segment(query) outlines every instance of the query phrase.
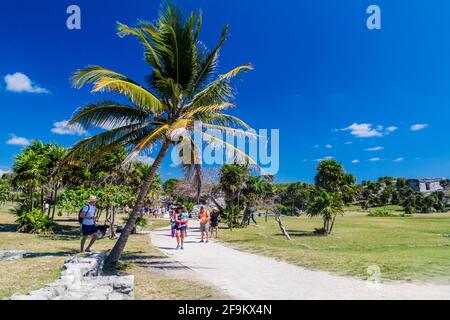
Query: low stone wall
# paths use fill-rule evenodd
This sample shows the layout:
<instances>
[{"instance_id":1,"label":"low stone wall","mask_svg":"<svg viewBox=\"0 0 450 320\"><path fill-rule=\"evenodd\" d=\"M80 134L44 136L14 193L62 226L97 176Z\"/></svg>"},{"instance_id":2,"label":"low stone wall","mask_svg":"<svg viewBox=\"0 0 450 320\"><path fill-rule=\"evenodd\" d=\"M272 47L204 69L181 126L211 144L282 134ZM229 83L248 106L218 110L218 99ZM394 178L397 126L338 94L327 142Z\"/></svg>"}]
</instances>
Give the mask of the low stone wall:
<instances>
[{"instance_id":1,"label":"low stone wall","mask_svg":"<svg viewBox=\"0 0 450 320\"><path fill-rule=\"evenodd\" d=\"M134 276L102 276L103 263L105 258L105 253L99 253L84 257L74 257L68 260L64 264L63 271L60 279L53 283L47 285L42 289L30 292L28 295L15 295L10 298L12 300L132 300L134 297Z\"/></svg>"}]
</instances>

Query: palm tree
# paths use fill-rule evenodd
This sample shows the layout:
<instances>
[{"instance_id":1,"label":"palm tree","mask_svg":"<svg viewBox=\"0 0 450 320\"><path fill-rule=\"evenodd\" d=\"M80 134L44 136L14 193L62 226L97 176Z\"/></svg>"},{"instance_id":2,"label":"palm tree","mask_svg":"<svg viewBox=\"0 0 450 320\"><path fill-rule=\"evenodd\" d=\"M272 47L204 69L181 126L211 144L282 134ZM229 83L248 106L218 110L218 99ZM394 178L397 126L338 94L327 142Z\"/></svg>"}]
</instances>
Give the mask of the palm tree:
<instances>
[{"instance_id":1,"label":"palm tree","mask_svg":"<svg viewBox=\"0 0 450 320\"><path fill-rule=\"evenodd\" d=\"M324 234L328 235L331 234L337 215L343 213L343 205L342 196L340 193L332 192L328 192L323 189L317 189L306 211L309 216L322 216L324 222L323 229Z\"/></svg>"},{"instance_id":2,"label":"palm tree","mask_svg":"<svg viewBox=\"0 0 450 320\"><path fill-rule=\"evenodd\" d=\"M144 49L144 59L151 68L151 73L146 78L147 88L124 75L100 66L89 66L73 74L73 83L78 89L89 83L93 85L93 92L107 91L121 94L129 98L132 103L124 104L112 101L101 101L90 104L76 112L70 123L77 123L85 127L102 127L109 126L110 130L78 142L67 155L67 159L83 150L99 146L104 153L118 146L127 146L130 150L126 163L145 150L152 150L159 146L159 150L151 169L145 178L132 213L120 237L106 260L107 265L114 266L119 259L141 209L156 172L171 146L183 143L193 144L192 135L195 121L202 121L204 128L213 128L237 134L246 133L241 129L248 128L244 121L223 112L234 105L232 101L234 92L231 81L244 71L253 69L247 64L239 66L224 74L217 77L218 61L219 52L228 36L228 25L223 30L219 42L212 50L208 50L198 39L202 23L202 15L193 13L185 20L180 10L171 4L163 7L156 23L141 21L133 28L118 22L118 33L120 37L133 36L139 39ZM245 158L243 152L204 132L203 136L211 142L218 143ZM190 152L198 152L199 145Z\"/></svg>"},{"instance_id":3,"label":"palm tree","mask_svg":"<svg viewBox=\"0 0 450 320\"><path fill-rule=\"evenodd\" d=\"M0 207L4 205L8 200L10 196L11 189L9 184L8 184L6 180L0 179Z\"/></svg>"}]
</instances>

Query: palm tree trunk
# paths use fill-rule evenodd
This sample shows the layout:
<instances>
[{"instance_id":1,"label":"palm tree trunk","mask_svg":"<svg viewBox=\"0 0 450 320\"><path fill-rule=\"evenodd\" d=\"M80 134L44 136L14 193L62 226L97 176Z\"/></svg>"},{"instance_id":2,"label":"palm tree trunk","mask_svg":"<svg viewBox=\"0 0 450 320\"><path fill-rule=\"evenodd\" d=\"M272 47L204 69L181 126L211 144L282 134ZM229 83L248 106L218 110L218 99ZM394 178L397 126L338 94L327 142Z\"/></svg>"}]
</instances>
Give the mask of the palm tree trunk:
<instances>
[{"instance_id":1,"label":"palm tree trunk","mask_svg":"<svg viewBox=\"0 0 450 320\"><path fill-rule=\"evenodd\" d=\"M31 211L35 210L34 209L34 185L32 185L30 190L31 206Z\"/></svg>"},{"instance_id":2,"label":"palm tree trunk","mask_svg":"<svg viewBox=\"0 0 450 320\"><path fill-rule=\"evenodd\" d=\"M55 187L54 193L54 197L52 203L52 220L54 220L55 213L56 209L56 205L58 192L59 184L60 183L56 182Z\"/></svg>"},{"instance_id":3,"label":"palm tree trunk","mask_svg":"<svg viewBox=\"0 0 450 320\"><path fill-rule=\"evenodd\" d=\"M281 215L280 212L276 211L275 211L275 219L277 222L282 233L286 238L286 239L290 241L291 239L291 238L284 224L281 219Z\"/></svg>"},{"instance_id":4,"label":"palm tree trunk","mask_svg":"<svg viewBox=\"0 0 450 320\"><path fill-rule=\"evenodd\" d=\"M43 213L44 211L44 185L41 186L40 202L41 202L40 206L42 210Z\"/></svg>"},{"instance_id":5,"label":"palm tree trunk","mask_svg":"<svg viewBox=\"0 0 450 320\"><path fill-rule=\"evenodd\" d=\"M160 151L153 164L150 171L146 177L140 191L136 204L133 208L133 210L118 240L111 251L106 260L105 263L106 266L113 267L117 264L119 260L127 242L128 238L132 231L135 225L135 223L140 214L140 212L144 204L144 201L152 183L153 179L165 156L166 155L170 145L169 141L164 141Z\"/></svg>"},{"instance_id":6,"label":"palm tree trunk","mask_svg":"<svg viewBox=\"0 0 450 320\"><path fill-rule=\"evenodd\" d=\"M335 223L336 217L338 215L334 215L333 217L331 226L329 231L330 235L332 231Z\"/></svg>"}]
</instances>

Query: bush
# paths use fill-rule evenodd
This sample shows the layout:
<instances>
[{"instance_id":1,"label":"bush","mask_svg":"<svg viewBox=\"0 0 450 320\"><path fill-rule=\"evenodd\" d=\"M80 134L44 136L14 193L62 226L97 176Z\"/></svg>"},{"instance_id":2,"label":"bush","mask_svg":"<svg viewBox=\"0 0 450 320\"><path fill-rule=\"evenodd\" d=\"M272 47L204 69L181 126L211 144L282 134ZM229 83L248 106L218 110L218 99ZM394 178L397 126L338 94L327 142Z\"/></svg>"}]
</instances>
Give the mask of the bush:
<instances>
[{"instance_id":1,"label":"bush","mask_svg":"<svg viewBox=\"0 0 450 320\"><path fill-rule=\"evenodd\" d=\"M146 228L148 225L148 221L146 217L138 217L135 223L135 227L137 227ZM128 217L124 217L123 220L126 224L128 221Z\"/></svg>"},{"instance_id":2,"label":"bush","mask_svg":"<svg viewBox=\"0 0 450 320\"><path fill-rule=\"evenodd\" d=\"M220 215L223 220L228 226L231 230L234 227L240 227L239 219L239 215L241 211L242 207L241 209L239 206L229 206L224 209L223 210Z\"/></svg>"},{"instance_id":3,"label":"bush","mask_svg":"<svg viewBox=\"0 0 450 320\"><path fill-rule=\"evenodd\" d=\"M17 217L16 222L18 225L18 232L26 233L41 234L52 234L55 224L52 219L39 209L31 210L28 204L23 204L17 208L12 210L14 215Z\"/></svg>"},{"instance_id":4,"label":"bush","mask_svg":"<svg viewBox=\"0 0 450 320\"><path fill-rule=\"evenodd\" d=\"M180 206L185 206L188 212L192 212L192 211L194 207L194 203L189 199L188 199L181 197L177 197L175 203Z\"/></svg>"},{"instance_id":5,"label":"bush","mask_svg":"<svg viewBox=\"0 0 450 320\"><path fill-rule=\"evenodd\" d=\"M280 212L280 214L285 215L292 215L292 211L291 208L289 208L282 204L276 204L275 207L276 210Z\"/></svg>"},{"instance_id":6,"label":"bush","mask_svg":"<svg viewBox=\"0 0 450 320\"><path fill-rule=\"evenodd\" d=\"M372 217L397 217L397 215L393 214L388 211L386 211L378 210L368 214L367 216Z\"/></svg>"}]
</instances>

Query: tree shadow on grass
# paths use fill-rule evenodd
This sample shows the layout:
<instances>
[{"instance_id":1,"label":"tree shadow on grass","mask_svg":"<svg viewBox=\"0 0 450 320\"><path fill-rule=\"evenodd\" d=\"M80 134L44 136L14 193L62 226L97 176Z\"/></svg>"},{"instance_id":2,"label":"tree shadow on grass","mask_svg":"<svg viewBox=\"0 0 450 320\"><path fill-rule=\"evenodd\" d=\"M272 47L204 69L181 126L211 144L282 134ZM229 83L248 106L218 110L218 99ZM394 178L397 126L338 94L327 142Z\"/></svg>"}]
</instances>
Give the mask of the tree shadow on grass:
<instances>
[{"instance_id":1,"label":"tree shadow on grass","mask_svg":"<svg viewBox=\"0 0 450 320\"><path fill-rule=\"evenodd\" d=\"M130 263L137 267L154 269L167 270L179 270L188 269L187 267L181 264L175 260L168 258L170 257L164 256L150 255L142 254L142 252L138 252L134 253L128 253L124 255L120 260L125 263Z\"/></svg>"},{"instance_id":2,"label":"tree shadow on grass","mask_svg":"<svg viewBox=\"0 0 450 320\"><path fill-rule=\"evenodd\" d=\"M39 238L46 240L47 240L56 241L54 240L61 241L71 241L80 240L80 236L79 234L75 235L71 234L64 234L54 233L56 234L46 235L40 235Z\"/></svg>"},{"instance_id":3,"label":"tree shadow on grass","mask_svg":"<svg viewBox=\"0 0 450 320\"><path fill-rule=\"evenodd\" d=\"M16 232L17 230L17 224L0 224L0 233L7 232Z\"/></svg>"},{"instance_id":4,"label":"tree shadow on grass","mask_svg":"<svg viewBox=\"0 0 450 320\"><path fill-rule=\"evenodd\" d=\"M50 252L46 252L28 253L25 257L24 255L24 259L29 259L47 257L62 257L66 256L68 257L76 255L76 254L80 252L76 250L66 250L68 251Z\"/></svg>"},{"instance_id":5,"label":"tree shadow on grass","mask_svg":"<svg viewBox=\"0 0 450 320\"><path fill-rule=\"evenodd\" d=\"M287 231L291 237L323 237L324 235L324 234L317 231L313 231L295 230L287 230ZM276 234L279 235L283 235L280 233Z\"/></svg>"}]
</instances>

